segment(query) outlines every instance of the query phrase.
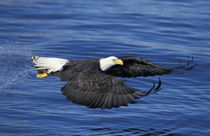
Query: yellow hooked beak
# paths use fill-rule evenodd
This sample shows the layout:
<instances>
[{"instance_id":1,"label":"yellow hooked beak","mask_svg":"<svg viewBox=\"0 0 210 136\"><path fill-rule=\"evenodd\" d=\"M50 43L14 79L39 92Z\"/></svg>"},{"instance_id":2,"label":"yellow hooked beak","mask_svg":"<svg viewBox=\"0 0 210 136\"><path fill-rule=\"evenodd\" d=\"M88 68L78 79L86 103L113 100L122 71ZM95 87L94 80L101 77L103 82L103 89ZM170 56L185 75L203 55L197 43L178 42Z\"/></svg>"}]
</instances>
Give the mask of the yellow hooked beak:
<instances>
[{"instance_id":1,"label":"yellow hooked beak","mask_svg":"<svg viewBox=\"0 0 210 136\"><path fill-rule=\"evenodd\" d=\"M123 61L120 59L116 59L118 60L114 60L115 65L116 64L123 65Z\"/></svg>"}]
</instances>

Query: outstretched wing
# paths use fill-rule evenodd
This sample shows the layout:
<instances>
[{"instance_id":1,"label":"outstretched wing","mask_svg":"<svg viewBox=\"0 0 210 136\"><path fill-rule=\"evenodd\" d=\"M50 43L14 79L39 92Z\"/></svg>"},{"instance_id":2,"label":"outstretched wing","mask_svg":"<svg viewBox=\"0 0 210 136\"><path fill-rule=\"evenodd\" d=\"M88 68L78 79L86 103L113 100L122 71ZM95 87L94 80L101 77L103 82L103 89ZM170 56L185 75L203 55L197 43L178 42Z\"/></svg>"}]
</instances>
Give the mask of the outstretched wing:
<instances>
[{"instance_id":1,"label":"outstretched wing","mask_svg":"<svg viewBox=\"0 0 210 136\"><path fill-rule=\"evenodd\" d=\"M160 86L160 81L158 87L154 89L154 85L148 92L138 90L127 86L123 84L125 81L100 72L92 74L88 73L80 73L82 74L78 76L78 78L74 80L70 80L61 90L63 95L70 101L71 101L76 104L88 106L90 108L100 108L105 109L105 108L109 109L113 107L126 106L129 104L127 103L133 103L135 99L139 98L143 96L146 96L151 92L155 90L156 92L159 90Z\"/></svg>"},{"instance_id":2,"label":"outstretched wing","mask_svg":"<svg viewBox=\"0 0 210 136\"><path fill-rule=\"evenodd\" d=\"M168 68L157 65L150 62L144 59L133 56L127 56L123 57L119 57L123 62L123 66L119 65L116 65L112 67L112 68L107 71L106 72L106 73L114 76L124 77L128 77L145 76L143 77L150 76L166 74L170 73L173 69Z\"/></svg>"}]
</instances>

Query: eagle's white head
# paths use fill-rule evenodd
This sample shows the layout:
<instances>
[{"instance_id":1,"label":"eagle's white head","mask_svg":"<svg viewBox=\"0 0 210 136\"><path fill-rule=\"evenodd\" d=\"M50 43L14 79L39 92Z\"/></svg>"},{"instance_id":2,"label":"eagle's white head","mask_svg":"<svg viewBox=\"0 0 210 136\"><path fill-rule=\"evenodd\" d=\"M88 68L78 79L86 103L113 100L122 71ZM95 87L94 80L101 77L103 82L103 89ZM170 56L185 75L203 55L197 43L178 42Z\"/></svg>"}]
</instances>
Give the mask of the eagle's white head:
<instances>
[{"instance_id":1,"label":"eagle's white head","mask_svg":"<svg viewBox=\"0 0 210 136\"><path fill-rule=\"evenodd\" d=\"M111 67L118 64L119 65L123 65L123 61L122 60L117 58L118 57L112 56L105 58L101 58L99 61L100 65L100 69L103 71L109 70Z\"/></svg>"}]
</instances>

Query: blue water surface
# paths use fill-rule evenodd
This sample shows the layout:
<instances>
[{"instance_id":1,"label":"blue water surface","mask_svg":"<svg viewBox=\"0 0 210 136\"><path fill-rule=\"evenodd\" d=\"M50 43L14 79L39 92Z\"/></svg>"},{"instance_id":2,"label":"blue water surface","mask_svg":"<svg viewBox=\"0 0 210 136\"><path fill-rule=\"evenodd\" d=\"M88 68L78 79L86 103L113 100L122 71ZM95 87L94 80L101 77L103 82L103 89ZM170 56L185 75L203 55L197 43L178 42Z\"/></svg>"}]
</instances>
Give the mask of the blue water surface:
<instances>
[{"instance_id":1,"label":"blue water surface","mask_svg":"<svg viewBox=\"0 0 210 136\"><path fill-rule=\"evenodd\" d=\"M0 136L43 136L92 135L123 135L160 136L210 136L210 39L210 1L206 0L108 0L56 0L52 1L48 0L0 0ZM126 84L141 90L148 90L152 85L152 81L157 82L159 77L162 79L162 89L156 94L137 100L137 104L131 104L127 107L115 108L110 110L90 109L84 106L75 105L68 101L61 94L60 89L67 82L61 82L57 77L49 77L45 79L39 79L35 77L36 71L30 60L32 55L73 59L101 58L113 55L118 56L138 56L149 60L156 64L162 65L166 67L174 67L178 65L180 60L182 64L186 63L189 56L194 56L194 63L199 65L190 71L178 70L168 75L148 77L129 78Z\"/></svg>"}]
</instances>

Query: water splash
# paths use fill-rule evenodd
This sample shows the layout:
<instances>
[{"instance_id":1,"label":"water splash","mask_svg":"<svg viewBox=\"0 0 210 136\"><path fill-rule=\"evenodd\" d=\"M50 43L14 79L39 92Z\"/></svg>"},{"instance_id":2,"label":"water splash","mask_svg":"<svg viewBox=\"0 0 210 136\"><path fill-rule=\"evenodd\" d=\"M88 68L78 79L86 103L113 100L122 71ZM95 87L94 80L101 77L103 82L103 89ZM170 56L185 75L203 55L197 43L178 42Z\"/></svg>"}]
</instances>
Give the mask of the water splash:
<instances>
[{"instance_id":1,"label":"water splash","mask_svg":"<svg viewBox=\"0 0 210 136\"><path fill-rule=\"evenodd\" d=\"M32 49L26 47L10 46L6 45L8 46L0 46L0 85L0 89L9 89L13 86L15 86L18 81L21 81L27 78L31 77L32 73L34 72L33 65L32 65L30 60L32 55Z\"/></svg>"}]
</instances>

